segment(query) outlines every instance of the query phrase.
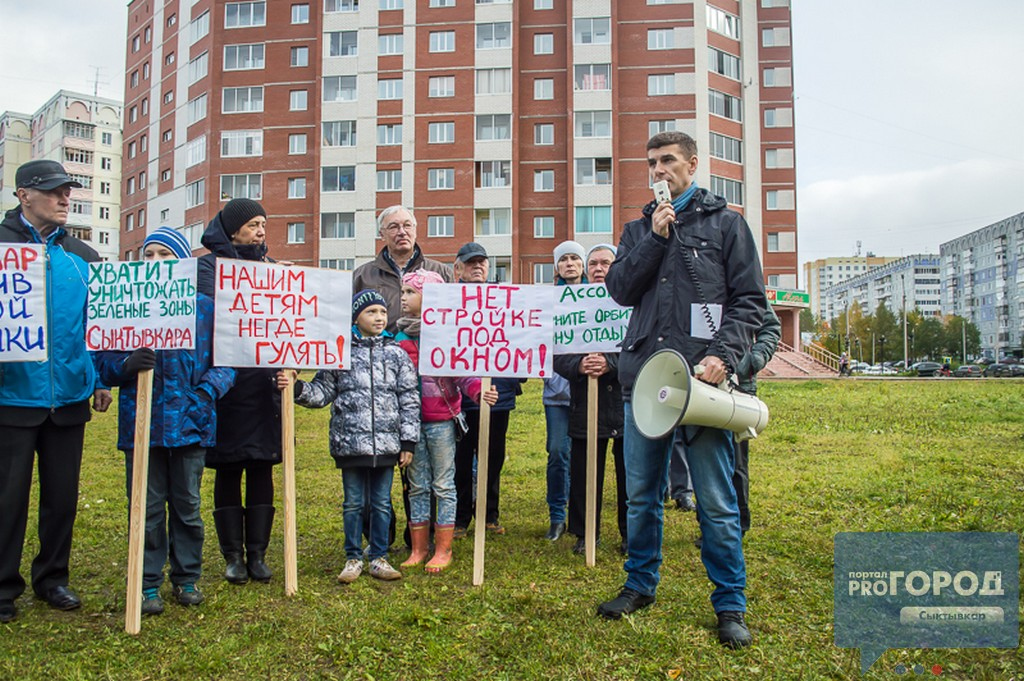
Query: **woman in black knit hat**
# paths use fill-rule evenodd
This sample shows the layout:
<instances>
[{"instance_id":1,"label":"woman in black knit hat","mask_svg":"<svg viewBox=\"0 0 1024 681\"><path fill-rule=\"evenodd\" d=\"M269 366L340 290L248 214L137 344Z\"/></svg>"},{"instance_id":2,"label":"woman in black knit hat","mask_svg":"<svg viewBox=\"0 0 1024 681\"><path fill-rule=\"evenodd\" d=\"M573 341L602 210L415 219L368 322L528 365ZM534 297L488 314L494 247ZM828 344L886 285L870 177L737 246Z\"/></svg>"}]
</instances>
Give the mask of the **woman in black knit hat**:
<instances>
[{"instance_id":1,"label":"woman in black knit hat","mask_svg":"<svg viewBox=\"0 0 1024 681\"><path fill-rule=\"evenodd\" d=\"M250 580L268 582L273 574L264 561L274 516L273 465L281 461L281 431L280 396L275 384L275 370L267 368L237 368L235 385L217 404L218 423L216 445L206 451L206 466L216 471L214 490L214 519L221 550L227 563L225 580L242 585ZM216 258L227 258L273 262L266 254L266 212L259 203L251 199L239 198L228 201L209 224L201 239L202 244L212 252L199 258L198 289L215 298ZM246 478L244 507L241 490L243 472Z\"/></svg>"}]
</instances>

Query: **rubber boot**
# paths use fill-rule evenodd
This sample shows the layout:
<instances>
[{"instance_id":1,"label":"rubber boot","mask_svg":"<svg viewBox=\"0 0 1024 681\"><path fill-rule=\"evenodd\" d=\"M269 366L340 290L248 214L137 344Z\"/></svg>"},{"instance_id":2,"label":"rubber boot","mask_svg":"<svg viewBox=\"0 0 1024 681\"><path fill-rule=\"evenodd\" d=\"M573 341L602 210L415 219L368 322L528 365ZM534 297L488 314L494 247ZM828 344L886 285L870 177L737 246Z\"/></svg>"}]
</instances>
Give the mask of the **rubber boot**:
<instances>
[{"instance_id":1,"label":"rubber boot","mask_svg":"<svg viewBox=\"0 0 1024 681\"><path fill-rule=\"evenodd\" d=\"M428 552L429 530L429 523L418 523L414 524L410 523L408 527L410 531L410 539L412 548L409 557L401 565L401 567L410 567L420 565L426 560Z\"/></svg>"},{"instance_id":2,"label":"rubber boot","mask_svg":"<svg viewBox=\"0 0 1024 681\"><path fill-rule=\"evenodd\" d=\"M248 573L251 579L261 582L269 582L272 576L272 572L264 560L269 541L275 510L272 505L258 505L245 508L246 520L246 537L245 541Z\"/></svg>"},{"instance_id":3,"label":"rubber boot","mask_svg":"<svg viewBox=\"0 0 1024 681\"><path fill-rule=\"evenodd\" d=\"M244 561L243 540L244 509L239 506L214 509L213 514L220 547L227 564L224 576L227 581L234 584L245 584L250 577Z\"/></svg>"},{"instance_id":4,"label":"rubber boot","mask_svg":"<svg viewBox=\"0 0 1024 681\"><path fill-rule=\"evenodd\" d=\"M454 529L454 525L436 525L434 529L435 552L434 555L426 565L425 569L427 573L438 574L450 565L452 558L452 544Z\"/></svg>"}]
</instances>

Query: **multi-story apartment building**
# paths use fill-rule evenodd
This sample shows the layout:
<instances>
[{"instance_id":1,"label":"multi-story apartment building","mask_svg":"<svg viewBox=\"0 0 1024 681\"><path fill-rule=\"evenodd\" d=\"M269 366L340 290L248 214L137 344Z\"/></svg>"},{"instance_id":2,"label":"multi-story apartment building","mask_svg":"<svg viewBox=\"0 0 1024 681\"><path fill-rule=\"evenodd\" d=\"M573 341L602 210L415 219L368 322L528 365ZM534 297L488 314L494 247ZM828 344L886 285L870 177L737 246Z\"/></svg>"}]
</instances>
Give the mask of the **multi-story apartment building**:
<instances>
[{"instance_id":1,"label":"multi-story apartment building","mask_svg":"<svg viewBox=\"0 0 1024 681\"><path fill-rule=\"evenodd\" d=\"M821 295L825 312L824 319L829 320L846 313L848 307L859 306L864 315L874 314L880 304L884 304L896 317L901 317L905 309L908 313L916 309L925 316L937 316L942 315L940 257L934 254L918 254L897 259L823 289Z\"/></svg>"},{"instance_id":2,"label":"multi-story apartment building","mask_svg":"<svg viewBox=\"0 0 1024 681\"><path fill-rule=\"evenodd\" d=\"M0 118L0 206L5 211L17 205L17 199L13 195L17 167L31 159L50 159L62 163L70 175L84 186L72 190L70 216L66 227L70 233L90 244L105 259L118 259L122 138L120 129L121 103L109 99L61 90L32 115L5 112Z\"/></svg>"},{"instance_id":3,"label":"multi-story apartment building","mask_svg":"<svg viewBox=\"0 0 1024 681\"><path fill-rule=\"evenodd\" d=\"M983 355L990 359L999 359L1010 354L1020 356L1024 339L1024 213L1020 213L940 245L943 278L942 303L944 312L962 316L974 323L980 332Z\"/></svg>"},{"instance_id":4,"label":"multi-story apartment building","mask_svg":"<svg viewBox=\"0 0 1024 681\"><path fill-rule=\"evenodd\" d=\"M900 259L896 257L879 257L869 252L866 256L831 257L803 263L803 277L804 289L809 295L811 311L819 317L827 319L827 309L822 294L824 290L848 279L859 276L867 271Z\"/></svg>"},{"instance_id":5,"label":"multi-story apartment building","mask_svg":"<svg viewBox=\"0 0 1024 681\"><path fill-rule=\"evenodd\" d=\"M696 137L701 152L696 181L728 199L745 216L761 246L766 283L785 289L797 286L792 68L789 0L573 0L297 0L290 2L199 0L135 0L129 4L127 63L122 257L136 257L148 223L182 226L198 247L198 234L229 197L259 198L270 214L270 253L299 264L354 268L379 251L374 215L395 202L414 207L419 222L418 243L428 255L450 262L463 242L479 240L492 256L492 274L505 281L552 281L554 245L570 237L586 245L616 241L622 227L652 198L644 143L653 132L678 128Z\"/></svg>"}]
</instances>

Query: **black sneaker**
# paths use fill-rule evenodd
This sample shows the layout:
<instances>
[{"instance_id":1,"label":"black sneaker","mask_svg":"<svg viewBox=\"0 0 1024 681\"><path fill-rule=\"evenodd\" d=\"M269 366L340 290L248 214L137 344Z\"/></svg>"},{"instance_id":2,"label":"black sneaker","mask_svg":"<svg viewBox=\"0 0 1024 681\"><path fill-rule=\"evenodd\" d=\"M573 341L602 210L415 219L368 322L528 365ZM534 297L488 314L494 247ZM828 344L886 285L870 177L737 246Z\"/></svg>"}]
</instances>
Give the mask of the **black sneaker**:
<instances>
[{"instance_id":1,"label":"black sneaker","mask_svg":"<svg viewBox=\"0 0 1024 681\"><path fill-rule=\"evenodd\" d=\"M164 604L159 594L159 588L148 588L143 590L143 599L141 605L141 613L144 615L158 615L164 612Z\"/></svg>"},{"instance_id":2,"label":"black sneaker","mask_svg":"<svg viewBox=\"0 0 1024 681\"><path fill-rule=\"evenodd\" d=\"M173 586L173 594L178 603L184 606L198 605L204 601L204 596L194 583L187 583L180 585Z\"/></svg>"},{"instance_id":3,"label":"black sneaker","mask_svg":"<svg viewBox=\"0 0 1024 681\"><path fill-rule=\"evenodd\" d=\"M635 590L625 586L615 599L600 604L597 609L597 614L608 619L619 619L624 615L630 614L655 602L655 595L644 595Z\"/></svg>"},{"instance_id":4,"label":"black sneaker","mask_svg":"<svg viewBox=\"0 0 1024 681\"><path fill-rule=\"evenodd\" d=\"M718 637L721 644L734 649L749 646L752 642L752 637L744 620L744 613L739 611L724 611L718 613Z\"/></svg>"}]
</instances>

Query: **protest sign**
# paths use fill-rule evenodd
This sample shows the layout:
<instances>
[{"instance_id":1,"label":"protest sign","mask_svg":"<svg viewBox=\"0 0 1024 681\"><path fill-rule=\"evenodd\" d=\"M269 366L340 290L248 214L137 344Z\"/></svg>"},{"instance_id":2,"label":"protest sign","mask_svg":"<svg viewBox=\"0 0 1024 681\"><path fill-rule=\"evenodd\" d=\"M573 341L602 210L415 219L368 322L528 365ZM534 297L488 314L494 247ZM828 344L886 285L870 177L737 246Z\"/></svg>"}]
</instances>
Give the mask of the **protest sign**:
<instances>
[{"instance_id":1,"label":"protest sign","mask_svg":"<svg viewBox=\"0 0 1024 681\"><path fill-rule=\"evenodd\" d=\"M283 367L301 369L348 369L350 356L349 341L351 325L352 272L226 259L218 259L215 285L215 302L214 361L217 366L246 367Z\"/></svg>"},{"instance_id":2,"label":"protest sign","mask_svg":"<svg viewBox=\"0 0 1024 681\"><path fill-rule=\"evenodd\" d=\"M555 306L554 321L554 353L561 354L600 352L620 352L619 345L626 334L632 308L619 306L609 295L603 283L559 287Z\"/></svg>"},{"instance_id":3,"label":"protest sign","mask_svg":"<svg viewBox=\"0 0 1024 681\"><path fill-rule=\"evenodd\" d=\"M44 246L32 244L0 244L0 362L27 361L44 361L48 358L47 337Z\"/></svg>"},{"instance_id":4,"label":"protest sign","mask_svg":"<svg viewBox=\"0 0 1024 681\"><path fill-rule=\"evenodd\" d=\"M197 267L195 258L181 260L164 260L90 263L88 315L86 334L87 347L91 351L114 350L129 351L144 347L156 350L191 349L195 348L196 293Z\"/></svg>"},{"instance_id":5,"label":"protest sign","mask_svg":"<svg viewBox=\"0 0 1024 681\"><path fill-rule=\"evenodd\" d=\"M542 285L481 284L426 284L423 291L419 370L422 375L447 376L546 377L551 375L551 354L553 334L554 287Z\"/></svg>"}]
</instances>

